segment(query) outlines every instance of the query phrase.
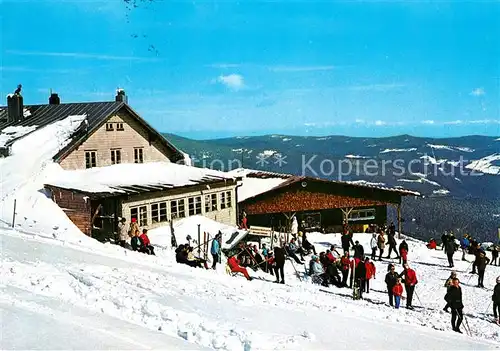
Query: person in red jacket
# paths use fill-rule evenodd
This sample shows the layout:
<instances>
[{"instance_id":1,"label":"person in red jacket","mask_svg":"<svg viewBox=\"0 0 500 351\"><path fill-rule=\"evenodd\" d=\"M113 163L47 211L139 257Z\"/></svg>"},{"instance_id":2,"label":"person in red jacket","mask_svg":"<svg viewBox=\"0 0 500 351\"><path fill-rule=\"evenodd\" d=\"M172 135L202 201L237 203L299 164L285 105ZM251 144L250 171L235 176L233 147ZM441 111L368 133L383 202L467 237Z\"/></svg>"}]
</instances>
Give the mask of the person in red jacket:
<instances>
[{"instance_id":1,"label":"person in red jacket","mask_svg":"<svg viewBox=\"0 0 500 351\"><path fill-rule=\"evenodd\" d=\"M375 278L376 268L373 262L370 261L368 257L365 260L366 276L364 290L364 292L369 293L369 280L372 278L376 279Z\"/></svg>"},{"instance_id":2,"label":"person in red jacket","mask_svg":"<svg viewBox=\"0 0 500 351\"><path fill-rule=\"evenodd\" d=\"M228 259L228 264L232 272L238 273L242 273L248 281L252 280L247 271L246 268L239 266L240 262L236 257L236 255L232 256Z\"/></svg>"},{"instance_id":3,"label":"person in red jacket","mask_svg":"<svg viewBox=\"0 0 500 351\"><path fill-rule=\"evenodd\" d=\"M349 273L350 263L349 253L347 252L345 252L341 259L341 264L342 280L342 284L345 288L347 286L347 282Z\"/></svg>"},{"instance_id":4,"label":"person in red jacket","mask_svg":"<svg viewBox=\"0 0 500 351\"><path fill-rule=\"evenodd\" d=\"M240 229L243 229L248 230L247 219L247 217L245 211L244 213L243 211L242 216L241 222Z\"/></svg>"},{"instance_id":5,"label":"person in red jacket","mask_svg":"<svg viewBox=\"0 0 500 351\"><path fill-rule=\"evenodd\" d=\"M402 298L403 291L403 287L401 283L401 279L398 278L397 281L396 285L392 288L392 292L395 299L395 308L398 309L400 305L400 302Z\"/></svg>"},{"instance_id":6,"label":"person in red jacket","mask_svg":"<svg viewBox=\"0 0 500 351\"><path fill-rule=\"evenodd\" d=\"M427 245L427 248L432 250L433 249L437 249L437 242L432 238Z\"/></svg>"},{"instance_id":7,"label":"person in red jacket","mask_svg":"<svg viewBox=\"0 0 500 351\"><path fill-rule=\"evenodd\" d=\"M415 288L415 285L418 283L415 271L414 270L410 268L408 264L404 264L404 270L400 275L400 279L403 275L405 277L404 281L405 287L405 289L407 293L407 300L406 307L409 309L414 309L412 305L412 300Z\"/></svg>"},{"instance_id":8,"label":"person in red jacket","mask_svg":"<svg viewBox=\"0 0 500 351\"><path fill-rule=\"evenodd\" d=\"M144 228L142 233L139 237L142 241L144 245L146 254L155 255L154 251L154 247L152 246L149 238L147 234L147 232L148 230Z\"/></svg>"},{"instance_id":9,"label":"person in red jacket","mask_svg":"<svg viewBox=\"0 0 500 351\"><path fill-rule=\"evenodd\" d=\"M403 265L407 263L407 255L408 251L404 248L402 248L400 253L401 255Z\"/></svg>"}]
</instances>

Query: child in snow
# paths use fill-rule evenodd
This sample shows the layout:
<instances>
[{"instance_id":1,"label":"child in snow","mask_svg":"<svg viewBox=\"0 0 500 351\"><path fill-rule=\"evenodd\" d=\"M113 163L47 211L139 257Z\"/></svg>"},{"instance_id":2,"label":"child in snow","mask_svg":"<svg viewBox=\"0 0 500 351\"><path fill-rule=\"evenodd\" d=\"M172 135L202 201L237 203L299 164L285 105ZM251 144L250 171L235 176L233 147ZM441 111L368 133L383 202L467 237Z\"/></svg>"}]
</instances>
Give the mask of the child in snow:
<instances>
[{"instance_id":1,"label":"child in snow","mask_svg":"<svg viewBox=\"0 0 500 351\"><path fill-rule=\"evenodd\" d=\"M402 279L398 278L396 284L392 289L392 291L395 301L395 308L398 309L399 309L401 300L403 297L402 298L403 290L403 285L401 284L401 280Z\"/></svg>"},{"instance_id":2,"label":"child in snow","mask_svg":"<svg viewBox=\"0 0 500 351\"><path fill-rule=\"evenodd\" d=\"M140 239L142 240L144 247L144 252L151 255L155 255L154 251L154 247L152 246L149 238L147 234L148 230L144 228L143 231L144 232L140 235Z\"/></svg>"},{"instance_id":3,"label":"child in snow","mask_svg":"<svg viewBox=\"0 0 500 351\"><path fill-rule=\"evenodd\" d=\"M433 250L437 249L437 243L432 237L427 245L427 248Z\"/></svg>"}]
</instances>

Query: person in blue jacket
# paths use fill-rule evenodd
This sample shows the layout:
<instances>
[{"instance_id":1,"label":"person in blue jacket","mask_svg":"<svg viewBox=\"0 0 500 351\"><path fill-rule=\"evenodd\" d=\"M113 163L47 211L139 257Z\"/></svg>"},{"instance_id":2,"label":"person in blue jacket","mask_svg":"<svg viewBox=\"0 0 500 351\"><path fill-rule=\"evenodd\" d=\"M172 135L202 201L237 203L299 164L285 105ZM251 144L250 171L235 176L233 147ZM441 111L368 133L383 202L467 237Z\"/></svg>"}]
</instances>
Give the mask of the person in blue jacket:
<instances>
[{"instance_id":1,"label":"person in blue jacket","mask_svg":"<svg viewBox=\"0 0 500 351\"><path fill-rule=\"evenodd\" d=\"M211 253L213 260L212 269L216 270L216 265L219 260L221 248L220 247L220 242L222 234L220 231L219 232L215 237L212 242L211 249Z\"/></svg>"},{"instance_id":2,"label":"person in blue jacket","mask_svg":"<svg viewBox=\"0 0 500 351\"><path fill-rule=\"evenodd\" d=\"M460 241L460 245L462 250L462 261L464 261L466 260L465 256L468 249L470 245L470 240L469 242L468 236L466 233Z\"/></svg>"}]
</instances>

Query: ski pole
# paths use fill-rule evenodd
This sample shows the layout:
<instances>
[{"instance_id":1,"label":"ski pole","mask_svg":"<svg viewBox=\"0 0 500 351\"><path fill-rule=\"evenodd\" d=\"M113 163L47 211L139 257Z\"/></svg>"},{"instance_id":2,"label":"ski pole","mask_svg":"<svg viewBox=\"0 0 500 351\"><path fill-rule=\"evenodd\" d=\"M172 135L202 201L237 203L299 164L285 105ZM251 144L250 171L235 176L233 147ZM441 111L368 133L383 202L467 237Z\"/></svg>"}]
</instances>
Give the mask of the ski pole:
<instances>
[{"instance_id":1,"label":"ski pole","mask_svg":"<svg viewBox=\"0 0 500 351\"><path fill-rule=\"evenodd\" d=\"M466 327L467 332L469 336L473 336L472 335L468 322L468 321L465 315L463 315Z\"/></svg>"},{"instance_id":2,"label":"ski pole","mask_svg":"<svg viewBox=\"0 0 500 351\"><path fill-rule=\"evenodd\" d=\"M491 300L484 313L485 314L487 314L488 310L490 307L492 303L492 300Z\"/></svg>"},{"instance_id":3,"label":"ski pole","mask_svg":"<svg viewBox=\"0 0 500 351\"><path fill-rule=\"evenodd\" d=\"M416 291L415 290L415 295L417 298L419 302L422 306L423 308L424 306L421 301Z\"/></svg>"},{"instance_id":4,"label":"ski pole","mask_svg":"<svg viewBox=\"0 0 500 351\"><path fill-rule=\"evenodd\" d=\"M287 259L290 260L291 263L293 268L294 268L294 269L299 280L300 281L302 282L302 279L301 279L299 274L293 262L290 258L291 257L287 256Z\"/></svg>"}]
</instances>

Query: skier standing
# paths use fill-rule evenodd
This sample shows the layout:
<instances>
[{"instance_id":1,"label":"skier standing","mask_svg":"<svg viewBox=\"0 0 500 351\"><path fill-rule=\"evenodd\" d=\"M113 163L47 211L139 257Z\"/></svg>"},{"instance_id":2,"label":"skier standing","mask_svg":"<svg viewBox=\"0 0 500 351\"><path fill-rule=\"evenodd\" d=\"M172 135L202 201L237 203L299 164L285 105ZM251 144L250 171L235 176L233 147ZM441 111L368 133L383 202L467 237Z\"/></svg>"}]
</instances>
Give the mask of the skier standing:
<instances>
[{"instance_id":1,"label":"skier standing","mask_svg":"<svg viewBox=\"0 0 500 351\"><path fill-rule=\"evenodd\" d=\"M444 244L444 249L448 259L449 266L450 268L454 267L453 256L455 252L456 248L455 243L453 237L448 237Z\"/></svg>"},{"instance_id":2,"label":"skier standing","mask_svg":"<svg viewBox=\"0 0 500 351\"><path fill-rule=\"evenodd\" d=\"M452 314L451 321L452 327L455 332L461 333L460 326L462 322L463 318L463 309L462 296L462 292L460 287L458 278L453 278L452 284L449 288L445 298L452 310L451 312Z\"/></svg>"},{"instance_id":3,"label":"skier standing","mask_svg":"<svg viewBox=\"0 0 500 351\"><path fill-rule=\"evenodd\" d=\"M486 267L490 261L490 259L486 256L484 251L481 251L478 256L476 260L476 265L478 272L478 287L484 288L484 276Z\"/></svg>"},{"instance_id":4,"label":"skier standing","mask_svg":"<svg viewBox=\"0 0 500 351\"><path fill-rule=\"evenodd\" d=\"M466 261L466 260L465 256L469 247L470 243L470 242L468 238L468 234L464 234L463 238L460 240L460 244L462 251L462 261Z\"/></svg>"},{"instance_id":5,"label":"skier standing","mask_svg":"<svg viewBox=\"0 0 500 351\"><path fill-rule=\"evenodd\" d=\"M444 285L447 289L447 293L448 292L450 287L451 287L453 279L456 278L457 278L456 272L454 271L453 270L450 276L446 281ZM449 312L448 309L450 306L450 302L446 300L446 296L448 295L445 295L445 299L447 303L443 309L443 311L448 312Z\"/></svg>"}]
</instances>

